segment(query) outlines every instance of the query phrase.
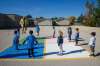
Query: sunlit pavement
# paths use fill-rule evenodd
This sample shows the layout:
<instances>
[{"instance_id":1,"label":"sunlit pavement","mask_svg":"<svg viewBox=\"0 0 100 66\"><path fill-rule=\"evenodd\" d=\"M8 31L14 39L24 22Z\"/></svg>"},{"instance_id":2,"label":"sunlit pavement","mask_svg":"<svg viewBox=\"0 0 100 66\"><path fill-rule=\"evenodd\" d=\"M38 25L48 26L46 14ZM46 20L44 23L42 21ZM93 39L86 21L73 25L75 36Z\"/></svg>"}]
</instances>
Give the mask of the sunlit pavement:
<instances>
[{"instance_id":1,"label":"sunlit pavement","mask_svg":"<svg viewBox=\"0 0 100 66\"><path fill-rule=\"evenodd\" d=\"M88 35L92 32L90 31L95 31L97 32L96 39L97 37L96 45L96 49L95 47L96 51L96 55L97 54L99 55L95 57L89 57L88 54L89 52L86 50L82 51L82 55L80 59L80 57L75 57L76 55L74 57L74 58L78 58L76 59L71 58L73 59L69 58L67 58L69 55L74 55L75 53L69 53L68 55L67 49L70 49L66 47L65 49L65 44L66 46L69 45L67 46L71 45L75 47L79 47L83 49L89 49L87 45L78 46L74 46L74 42L70 42L69 44L69 41L67 45L67 42L66 44L67 40L66 41L64 45L63 48L64 46L64 52L65 50L67 54L63 55L67 57L66 58L66 59L61 60L61 58L58 58L56 61L56 58L52 59L52 57L51 58L48 56L52 56L55 54L49 54L50 55L45 54L44 59L41 60L43 61L39 60L34 60L34 58L27 59L15 59L17 58L13 59L12 58L8 59L0 59L0 66L100 66L100 52L99 54L100 50L100 43L99 45L100 41L99 42L100 36L99 38L100 34L100 28L91 27L81 26L72 26L73 30L73 34L74 33L74 29L77 27L81 28L80 29L80 33L81 37L85 39L85 42L81 42L83 43L87 43L90 37L90 35ZM8 47L12 45L11 41L12 43L13 31L14 30L0 30L0 52L4 51L5 49L10 48ZM41 26L40 36L51 36L53 32L52 27L46 26ZM59 29L64 31L64 35L66 35L66 30L64 30L68 27L56 27L56 30L59 31ZM59 50L59 49L56 43L55 44L56 47L54 51L53 49L52 52L58 52ZM47 41L52 39L48 39L44 42L46 42L45 46L47 45ZM77 54L81 54L80 52L76 52L76 53ZM83 52L85 52L83 51L88 52L84 54ZM55 56L55 57L58 56L56 53ZM73 51L73 49L71 50L68 52ZM46 50L45 51L44 53L46 53ZM29 30L28 28L28 30L27 33ZM48 57L50 58L46 58L47 57ZM28 56L26 57L28 58ZM56 35L57 37L57 34ZM56 41L56 38L55 39ZM48 60L49 59L51 60Z\"/></svg>"},{"instance_id":2,"label":"sunlit pavement","mask_svg":"<svg viewBox=\"0 0 100 66\"><path fill-rule=\"evenodd\" d=\"M75 46L75 42L73 41L69 42L67 38L64 38L63 48L64 52L63 50L63 55L62 56L58 55L59 51L60 51L58 46L57 43L57 38L49 38L51 39L46 39L44 40L44 44L38 44L35 46L34 47L34 52L33 56L34 54L34 59L63 59L78 58L89 58L89 52L80 46ZM27 44L21 44L17 47L19 47L19 50L16 50L13 46L8 48L1 52L0 53L0 58L11 58L22 59L26 59L30 58L28 55L28 53Z\"/></svg>"},{"instance_id":3,"label":"sunlit pavement","mask_svg":"<svg viewBox=\"0 0 100 66\"><path fill-rule=\"evenodd\" d=\"M59 49L58 45L57 44L57 38L53 38L51 39L46 39L45 53L46 53L45 59L64 59L77 58L89 58L89 52L85 50L85 49L80 46L75 46L75 42L71 41L73 42L69 42L67 38L64 38L63 49L64 51L62 56L58 55Z\"/></svg>"}]
</instances>

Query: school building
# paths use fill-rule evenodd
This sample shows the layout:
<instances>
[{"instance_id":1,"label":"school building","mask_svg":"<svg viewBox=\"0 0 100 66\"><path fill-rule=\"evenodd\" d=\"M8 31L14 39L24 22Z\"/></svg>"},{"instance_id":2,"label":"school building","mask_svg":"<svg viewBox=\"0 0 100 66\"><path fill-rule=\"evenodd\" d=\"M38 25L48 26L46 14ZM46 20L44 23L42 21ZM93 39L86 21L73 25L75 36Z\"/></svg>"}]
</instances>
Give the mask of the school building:
<instances>
[{"instance_id":1,"label":"school building","mask_svg":"<svg viewBox=\"0 0 100 66\"><path fill-rule=\"evenodd\" d=\"M0 13L0 29L10 28L14 28L18 26L19 26L19 21L22 16L15 14L6 14Z\"/></svg>"}]
</instances>

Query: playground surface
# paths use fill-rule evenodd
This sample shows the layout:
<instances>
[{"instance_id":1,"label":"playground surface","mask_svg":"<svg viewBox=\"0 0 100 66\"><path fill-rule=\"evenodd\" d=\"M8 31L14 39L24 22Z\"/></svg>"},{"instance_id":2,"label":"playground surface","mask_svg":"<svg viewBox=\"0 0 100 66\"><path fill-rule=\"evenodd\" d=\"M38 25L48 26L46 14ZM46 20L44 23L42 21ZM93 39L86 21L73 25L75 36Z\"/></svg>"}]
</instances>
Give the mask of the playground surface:
<instances>
[{"instance_id":1,"label":"playground surface","mask_svg":"<svg viewBox=\"0 0 100 66\"><path fill-rule=\"evenodd\" d=\"M100 28L91 27L81 26L72 26L73 30L73 36L75 31L74 31L76 27L79 27L80 29L80 33L81 37L85 40L79 42L79 46L75 46L75 43L73 42L68 42L67 37L66 39L67 35L67 28L66 26L56 27L56 37L58 36L58 31L61 30L64 32L64 42L63 46L64 50L64 55L62 56L57 55L57 54L59 50L58 46L57 45L57 41L56 43L57 38L52 38L53 31L51 26L40 26L41 29L40 33L40 37L46 37L46 39L44 39L44 42L44 44L42 44L40 43L43 43L43 42L41 42L43 40L39 40L40 44L38 46L37 45L36 49L35 51L39 53L36 53L36 57L40 52L39 57L31 58L29 58L27 54L27 50L20 50L16 51L11 47L12 45L12 40L13 30L0 30L0 56L1 56L0 58L4 58L2 59L0 59L0 66L7 66L11 65L20 66L31 66L36 65L40 66L38 65L53 66L62 66L60 65L67 66L81 66L79 65L84 66L99 66L100 64L100 59L99 54L100 56L99 49L100 45L99 44ZM89 51L87 43L88 43L90 36L91 35L89 35L91 31L96 31L97 33L96 39L97 37L96 46L96 52L97 56L95 57L90 57L89 55ZM28 28L27 32L24 36L25 38L28 34L29 29L34 30L34 28ZM26 47L26 45L23 46L21 45L18 47L21 48L21 49ZM37 49L37 48L38 47L40 49ZM10 58L5 58L8 57Z\"/></svg>"},{"instance_id":2,"label":"playground surface","mask_svg":"<svg viewBox=\"0 0 100 66\"><path fill-rule=\"evenodd\" d=\"M47 54L45 55L48 55L43 58L48 59L64 59L77 58L89 58L89 52L84 49L80 46L75 46L75 42L69 42L67 38L64 38L63 48L64 52L63 50L63 56L58 55L59 51L60 51L57 44L57 38L52 38L54 39L48 39L46 40L46 44L45 49L46 47L45 51ZM51 47L52 47L52 48L51 49Z\"/></svg>"}]
</instances>

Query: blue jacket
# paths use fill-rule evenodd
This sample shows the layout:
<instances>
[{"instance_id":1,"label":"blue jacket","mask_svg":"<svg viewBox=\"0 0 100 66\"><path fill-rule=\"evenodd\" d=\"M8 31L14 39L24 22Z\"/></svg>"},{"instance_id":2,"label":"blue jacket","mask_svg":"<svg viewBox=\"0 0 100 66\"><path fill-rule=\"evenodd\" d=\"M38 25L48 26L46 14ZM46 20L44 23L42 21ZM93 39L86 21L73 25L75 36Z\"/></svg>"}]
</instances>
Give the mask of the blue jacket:
<instances>
[{"instance_id":1,"label":"blue jacket","mask_svg":"<svg viewBox=\"0 0 100 66\"><path fill-rule=\"evenodd\" d=\"M40 31L40 29L39 25L36 25L35 27L35 31L38 32Z\"/></svg>"},{"instance_id":2,"label":"blue jacket","mask_svg":"<svg viewBox=\"0 0 100 66\"><path fill-rule=\"evenodd\" d=\"M13 38L13 46L17 46L19 43L19 37L16 33Z\"/></svg>"},{"instance_id":3,"label":"blue jacket","mask_svg":"<svg viewBox=\"0 0 100 66\"><path fill-rule=\"evenodd\" d=\"M25 42L27 42L28 47L27 45L28 48L33 48L36 43L37 45L37 41L34 35L29 35L28 37L27 35Z\"/></svg>"},{"instance_id":4,"label":"blue jacket","mask_svg":"<svg viewBox=\"0 0 100 66\"><path fill-rule=\"evenodd\" d=\"M79 33L78 31L75 35L75 40L78 40L79 38Z\"/></svg>"}]
</instances>

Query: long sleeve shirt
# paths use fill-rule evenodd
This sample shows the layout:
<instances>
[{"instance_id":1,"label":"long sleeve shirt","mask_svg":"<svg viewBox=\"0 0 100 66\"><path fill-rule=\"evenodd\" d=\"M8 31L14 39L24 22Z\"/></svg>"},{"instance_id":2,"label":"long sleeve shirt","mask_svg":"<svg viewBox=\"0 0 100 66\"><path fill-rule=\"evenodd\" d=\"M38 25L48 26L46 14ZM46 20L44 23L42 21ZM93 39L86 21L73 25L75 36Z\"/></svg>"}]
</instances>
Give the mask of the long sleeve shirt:
<instances>
[{"instance_id":1,"label":"long sleeve shirt","mask_svg":"<svg viewBox=\"0 0 100 66\"><path fill-rule=\"evenodd\" d=\"M14 46L19 44L19 37L16 33L13 38L13 44Z\"/></svg>"},{"instance_id":2,"label":"long sleeve shirt","mask_svg":"<svg viewBox=\"0 0 100 66\"><path fill-rule=\"evenodd\" d=\"M89 41L89 45L94 46L95 46L96 42L96 38L95 37L91 37Z\"/></svg>"},{"instance_id":3,"label":"long sleeve shirt","mask_svg":"<svg viewBox=\"0 0 100 66\"><path fill-rule=\"evenodd\" d=\"M76 32L75 35L75 39L78 40L79 38L79 32Z\"/></svg>"},{"instance_id":4,"label":"long sleeve shirt","mask_svg":"<svg viewBox=\"0 0 100 66\"><path fill-rule=\"evenodd\" d=\"M63 42L63 37L62 36L58 36L57 42L58 44L62 44Z\"/></svg>"},{"instance_id":5,"label":"long sleeve shirt","mask_svg":"<svg viewBox=\"0 0 100 66\"><path fill-rule=\"evenodd\" d=\"M37 44L37 41L34 35L29 35L28 37L27 35L25 42L27 42L28 46L28 48L33 48L34 45Z\"/></svg>"}]
</instances>

